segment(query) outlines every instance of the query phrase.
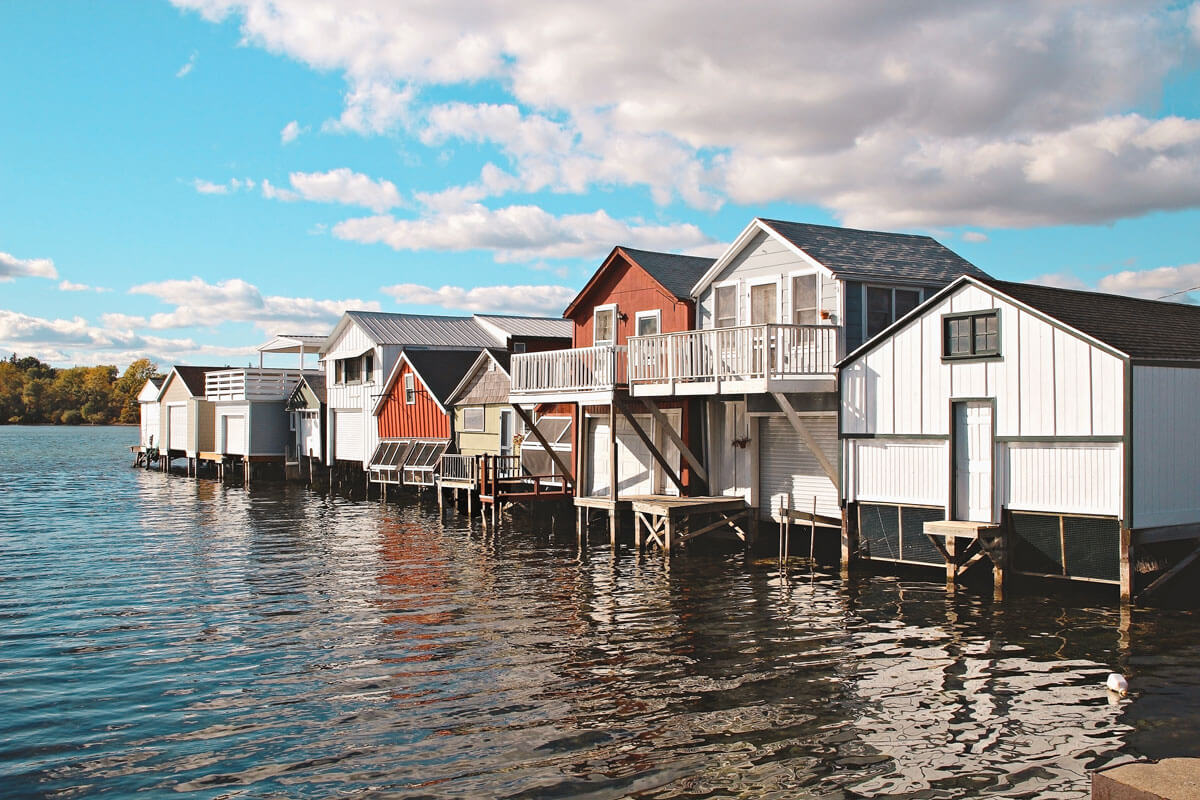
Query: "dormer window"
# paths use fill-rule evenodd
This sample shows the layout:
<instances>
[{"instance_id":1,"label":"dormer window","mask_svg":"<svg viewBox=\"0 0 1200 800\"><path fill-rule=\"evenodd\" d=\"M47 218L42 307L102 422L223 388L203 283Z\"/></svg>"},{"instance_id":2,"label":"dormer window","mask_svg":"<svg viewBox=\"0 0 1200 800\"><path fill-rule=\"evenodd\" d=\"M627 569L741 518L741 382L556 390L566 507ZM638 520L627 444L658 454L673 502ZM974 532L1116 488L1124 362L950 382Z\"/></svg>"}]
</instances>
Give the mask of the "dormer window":
<instances>
[{"instance_id":1,"label":"dormer window","mask_svg":"<svg viewBox=\"0 0 1200 800\"><path fill-rule=\"evenodd\" d=\"M614 345L616 341L617 304L610 304L596 307L593 314L593 344L597 346Z\"/></svg>"}]
</instances>

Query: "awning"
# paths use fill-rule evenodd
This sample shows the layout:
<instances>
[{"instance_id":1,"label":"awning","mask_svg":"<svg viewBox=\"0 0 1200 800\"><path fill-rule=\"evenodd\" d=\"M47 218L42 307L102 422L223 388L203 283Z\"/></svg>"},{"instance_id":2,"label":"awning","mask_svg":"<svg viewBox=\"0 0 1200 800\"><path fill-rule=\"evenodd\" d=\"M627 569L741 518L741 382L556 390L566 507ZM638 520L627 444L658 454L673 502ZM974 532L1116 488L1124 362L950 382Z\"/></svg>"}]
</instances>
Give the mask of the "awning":
<instances>
[{"instance_id":1,"label":"awning","mask_svg":"<svg viewBox=\"0 0 1200 800\"><path fill-rule=\"evenodd\" d=\"M413 446L413 441L408 439L396 440L382 440L377 447L368 463L370 471L398 471L404 465L406 457Z\"/></svg>"}]
</instances>

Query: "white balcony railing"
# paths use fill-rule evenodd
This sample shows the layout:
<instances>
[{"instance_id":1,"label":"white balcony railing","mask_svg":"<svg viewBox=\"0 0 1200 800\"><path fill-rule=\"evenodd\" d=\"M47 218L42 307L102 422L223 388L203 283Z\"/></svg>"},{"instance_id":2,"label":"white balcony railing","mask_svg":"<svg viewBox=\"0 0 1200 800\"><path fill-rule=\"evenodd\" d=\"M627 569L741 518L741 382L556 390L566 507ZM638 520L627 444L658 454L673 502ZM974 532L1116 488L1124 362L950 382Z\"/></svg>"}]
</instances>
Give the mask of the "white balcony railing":
<instances>
[{"instance_id":1,"label":"white balcony railing","mask_svg":"<svg viewBox=\"0 0 1200 800\"><path fill-rule=\"evenodd\" d=\"M687 382L701 383L729 380L783 379L812 376L833 376L839 355L838 326L769 324L682 332L629 338L629 377L632 384Z\"/></svg>"},{"instance_id":2,"label":"white balcony railing","mask_svg":"<svg viewBox=\"0 0 1200 800\"><path fill-rule=\"evenodd\" d=\"M559 392L609 391L626 383L626 347L607 345L512 355L511 363L511 394L540 395Z\"/></svg>"},{"instance_id":3,"label":"white balcony railing","mask_svg":"<svg viewBox=\"0 0 1200 800\"><path fill-rule=\"evenodd\" d=\"M262 400L267 401L285 399L295 387L305 372L298 370L284 370L252 368L213 371L206 374L205 399L212 401ZM309 374L320 374L310 371Z\"/></svg>"}]
</instances>

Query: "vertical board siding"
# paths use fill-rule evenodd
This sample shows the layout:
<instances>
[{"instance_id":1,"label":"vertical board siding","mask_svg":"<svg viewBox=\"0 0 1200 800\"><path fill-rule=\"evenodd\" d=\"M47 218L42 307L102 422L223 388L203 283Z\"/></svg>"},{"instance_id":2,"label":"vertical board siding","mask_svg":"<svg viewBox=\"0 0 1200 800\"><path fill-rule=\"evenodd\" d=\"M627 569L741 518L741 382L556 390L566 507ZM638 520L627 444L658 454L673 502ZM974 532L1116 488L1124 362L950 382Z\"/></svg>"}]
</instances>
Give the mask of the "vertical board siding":
<instances>
[{"instance_id":1,"label":"vertical board siding","mask_svg":"<svg viewBox=\"0 0 1200 800\"><path fill-rule=\"evenodd\" d=\"M1062 436L1091 435L1093 426L1091 406L1092 392L1083 390L1091 384L1091 361L1090 354L1093 348L1087 343L1061 330L1054 330L1055 404L1055 434Z\"/></svg>"},{"instance_id":2,"label":"vertical board siding","mask_svg":"<svg viewBox=\"0 0 1200 800\"><path fill-rule=\"evenodd\" d=\"M1049 325L1029 314L1023 313L1019 315L1019 333L1021 345L1019 372L1019 381L1021 389L1020 408L1021 436L1053 436L1056 401L1054 358L1054 330ZM1081 387L1069 387L1077 392Z\"/></svg>"},{"instance_id":3,"label":"vertical board siding","mask_svg":"<svg viewBox=\"0 0 1200 800\"><path fill-rule=\"evenodd\" d=\"M760 444L759 453L760 473L759 503L764 517L777 514L786 501L793 510L811 511L815 497L817 513L834 517L841 516L838 491L821 468L819 463L785 417L773 417L760 418L759 427ZM827 417L805 417L804 422L829 460L836 464L837 446L837 418L831 415Z\"/></svg>"},{"instance_id":4,"label":"vertical board siding","mask_svg":"<svg viewBox=\"0 0 1200 800\"><path fill-rule=\"evenodd\" d=\"M406 361L401 368L398 376L391 386L378 414L378 433L380 438L450 439L450 420L447 414L440 409L435 399ZM405 377L412 373L416 390L415 403L406 404L404 391Z\"/></svg>"},{"instance_id":5,"label":"vertical board siding","mask_svg":"<svg viewBox=\"0 0 1200 800\"><path fill-rule=\"evenodd\" d=\"M358 441L351 447L355 451L362 449L361 459L365 468L367 459L371 456L378 442L378 428L371 412L377 392L391 372L403 349L397 345L382 345L375 343L356 323L350 322L324 356L327 392L327 405L329 409L359 410L358 423L363 429L357 432ZM335 364L337 359L363 354L369 349L374 349L374 372L369 376L364 376L364 382L353 384L336 384L335 379ZM337 454L336 442L339 430L330 424L328 434L330 438L328 451ZM339 460L354 460L344 455L334 455Z\"/></svg>"},{"instance_id":6,"label":"vertical board siding","mask_svg":"<svg viewBox=\"0 0 1200 800\"><path fill-rule=\"evenodd\" d=\"M616 345L625 345L629 337L636 334L636 312L657 310L661 311L661 329L663 333L685 331L693 328L693 306L691 301L674 300L652 276L617 254L574 312L572 319L575 324L572 347L591 347L594 343L593 314L595 306L616 303L618 312L616 331Z\"/></svg>"},{"instance_id":7,"label":"vertical board siding","mask_svg":"<svg viewBox=\"0 0 1200 800\"><path fill-rule=\"evenodd\" d=\"M949 366L942 363L942 315L950 312L950 303L945 301L927 311L919 321L922 331L921 370L923 374L921 388L922 427L920 432L942 435L949 435L948 402L951 392L951 371Z\"/></svg>"},{"instance_id":8,"label":"vertical board siding","mask_svg":"<svg viewBox=\"0 0 1200 800\"><path fill-rule=\"evenodd\" d=\"M140 419L141 445L147 447L151 446L151 438L153 438L153 444L162 448L162 442L160 435L160 406L158 402L140 404L141 417Z\"/></svg>"},{"instance_id":9,"label":"vertical board siding","mask_svg":"<svg viewBox=\"0 0 1200 800\"><path fill-rule=\"evenodd\" d=\"M997 462L1002 466L998 473L1001 502L1013 510L1036 511L1117 516L1121 515L1123 460L1121 443L1041 443L1013 442L1000 444Z\"/></svg>"},{"instance_id":10,"label":"vertical board siding","mask_svg":"<svg viewBox=\"0 0 1200 800\"><path fill-rule=\"evenodd\" d=\"M1133 371L1133 525L1140 528L1188 524L1200 521L1200 417L1195 408L1200 393L1200 369L1136 366Z\"/></svg>"},{"instance_id":11,"label":"vertical board siding","mask_svg":"<svg viewBox=\"0 0 1200 800\"><path fill-rule=\"evenodd\" d=\"M894 380L894 391L891 400L894 412L894 433L920 433L922 428L923 405L922 401L923 383L922 354L923 346L923 325L910 325L898 332L893 338Z\"/></svg>"},{"instance_id":12,"label":"vertical board siding","mask_svg":"<svg viewBox=\"0 0 1200 800\"><path fill-rule=\"evenodd\" d=\"M945 442L891 440L848 440L848 455L853 468L854 479L852 490L846 493L849 501L898 503L944 506L948 497L947 446Z\"/></svg>"}]
</instances>

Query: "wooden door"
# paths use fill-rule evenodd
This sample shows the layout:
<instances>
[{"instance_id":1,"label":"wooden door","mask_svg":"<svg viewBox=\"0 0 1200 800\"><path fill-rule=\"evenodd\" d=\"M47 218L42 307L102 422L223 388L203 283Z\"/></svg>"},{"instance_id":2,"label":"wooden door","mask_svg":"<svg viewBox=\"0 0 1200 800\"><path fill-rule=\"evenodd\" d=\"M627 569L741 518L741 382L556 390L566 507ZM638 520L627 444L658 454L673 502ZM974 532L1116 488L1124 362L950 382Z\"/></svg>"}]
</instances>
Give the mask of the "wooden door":
<instances>
[{"instance_id":1,"label":"wooden door","mask_svg":"<svg viewBox=\"0 0 1200 800\"><path fill-rule=\"evenodd\" d=\"M993 420L991 403L984 400L954 403L954 519L982 522L993 522Z\"/></svg>"}]
</instances>

